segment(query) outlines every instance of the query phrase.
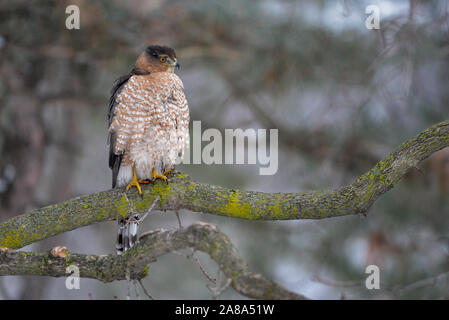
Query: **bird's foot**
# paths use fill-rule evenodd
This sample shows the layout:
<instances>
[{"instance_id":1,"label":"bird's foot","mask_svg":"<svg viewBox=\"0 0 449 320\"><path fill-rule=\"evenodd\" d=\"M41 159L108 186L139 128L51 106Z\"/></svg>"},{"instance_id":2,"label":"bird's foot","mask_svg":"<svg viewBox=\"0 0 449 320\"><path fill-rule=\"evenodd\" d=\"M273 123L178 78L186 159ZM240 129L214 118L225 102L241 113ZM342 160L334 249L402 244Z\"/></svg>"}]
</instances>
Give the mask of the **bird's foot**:
<instances>
[{"instance_id":1,"label":"bird's foot","mask_svg":"<svg viewBox=\"0 0 449 320\"><path fill-rule=\"evenodd\" d=\"M138 183L141 184L148 184L152 182L152 180L150 179L142 179L138 180Z\"/></svg>"},{"instance_id":2,"label":"bird's foot","mask_svg":"<svg viewBox=\"0 0 449 320\"><path fill-rule=\"evenodd\" d=\"M167 179L166 174L167 174L173 170L169 169L165 170L162 174L158 174L154 168L153 167L152 174L152 180L153 182L157 180L157 179L161 179L167 182Z\"/></svg>"},{"instance_id":3,"label":"bird's foot","mask_svg":"<svg viewBox=\"0 0 449 320\"><path fill-rule=\"evenodd\" d=\"M135 186L138 190L139 195L142 196L142 192L139 181L137 178L137 177L134 173L133 176L131 183L126 186L126 191L128 191L131 187Z\"/></svg>"}]
</instances>

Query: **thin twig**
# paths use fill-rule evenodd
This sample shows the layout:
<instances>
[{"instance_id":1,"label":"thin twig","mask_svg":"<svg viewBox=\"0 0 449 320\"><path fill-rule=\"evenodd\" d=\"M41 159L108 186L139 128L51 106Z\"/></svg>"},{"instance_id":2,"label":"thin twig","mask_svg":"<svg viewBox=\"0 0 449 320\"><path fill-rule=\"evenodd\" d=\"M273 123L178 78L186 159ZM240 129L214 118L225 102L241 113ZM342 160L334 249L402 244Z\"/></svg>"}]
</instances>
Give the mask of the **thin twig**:
<instances>
[{"instance_id":1,"label":"thin twig","mask_svg":"<svg viewBox=\"0 0 449 320\"><path fill-rule=\"evenodd\" d=\"M195 250L191 249L191 251L189 254L185 254L181 252L177 251L173 251L172 253L182 256L188 260L193 260L198 266L203 275L210 281L215 284L217 280L208 273L203 266L200 261L195 252Z\"/></svg>"},{"instance_id":2,"label":"thin twig","mask_svg":"<svg viewBox=\"0 0 449 320\"><path fill-rule=\"evenodd\" d=\"M142 288L142 289L144 293L149 299L154 300L156 299L148 292L143 284L142 280L138 279L140 280L137 280Z\"/></svg>"},{"instance_id":3,"label":"thin twig","mask_svg":"<svg viewBox=\"0 0 449 320\"><path fill-rule=\"evenodd\" d=\"M175 212L178 222L179 228L182 228L183 227L181 221L180 217L179 212L178 210L175 210Z\"/></svg>"},{"instance_id":4,"label":"thin twig","mask_svg":"<svg viewBox=\"0 0 449 320\"><path fill-rule=\"evenodd\" d=\"M194 260L205 277L210 281L215 284L216 283L216 279L210 275L208 273L203 266L200 261L194 250L192 248L192 254L189 256L194 259Z\"/></svg>"},{"instance_id":5,"label":"thin twig","mask_svg":"<svg viewBox=\"0 0 449 320\"><path fill-rule=\"evenodd\" d=\"M212 296L211 299L216 300L217 300L222 293L229 287L232 281L230 278L227 279L225 284L223 285L221 285L223 273L220 269L218 276L218 279L215 287L211 287L210 285L206 285L207 288L212 292Z\"/></svg>"},{"instance_id":6,"label":"thin twig","mask_svg":"<svg viewBox=\"0 0 449 320\"><path fill-rule=\"evenodd\" d=\"M409 292L426 286L435 285L439 283L445 278L449 280L449 272L445 272L438 275L423 279L410 284L403 288L398 290L398 292L397 292L399 296L403 295Z\"/></svg>"},{"instance_id":7,"label":"thin twig","mask_svg":"<svg viewBox=\"0 0 449 320\"><path fill-rule=\"evenodd\" d=\"M130 207L131 215L134 215L134 210L132 202L130 202L127 196L126 192L123 193L123 194L127 203L128 203L129 207Z\"/></svg>"},{"instance_id":8,"label":"thin twig","mask_svg":"<svg viewBox=\"0 0 449 320\"><path fill-rule=\"evenodd\" d=\"M158 196L156 196L152 204L145 213L142 217L140 217L138 222L141 223L153 209L157 202L160 198L159 194Z\"/></svg>"}]
</instances>

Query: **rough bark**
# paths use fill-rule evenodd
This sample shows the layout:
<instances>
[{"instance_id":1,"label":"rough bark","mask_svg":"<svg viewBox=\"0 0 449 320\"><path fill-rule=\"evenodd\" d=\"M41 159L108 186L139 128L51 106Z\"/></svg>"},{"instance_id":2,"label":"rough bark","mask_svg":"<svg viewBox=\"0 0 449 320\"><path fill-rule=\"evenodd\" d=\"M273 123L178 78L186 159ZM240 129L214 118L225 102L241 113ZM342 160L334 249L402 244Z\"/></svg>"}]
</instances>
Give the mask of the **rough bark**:
<instances>
[{"instance_id":1,"label":"rough bark","mask_svg":"<svg viewBox=\"0 0 449 320\"><path fill-rule=\"evenodd\" d=\"M141 279L146 276L148 269L147 265L158 257L167 253L182 249L192 248L207 253L217 264L231 282L231 286L242 295L257 299L305 299L305 297L287 290L258 274L254 274L249 271L247 264L239 255L237 250L226 235L219 231L215 225L198 222L186 229L168 230L159 229L141 236L138 244L121 256L113 255L101 255L69 254L65 257L53 257L50 252L42 253L0 250L0 275L33 275L59 277L67 277L66 268L73 264L79 268L80 277L96 279L105 282L110 282L116 280L125 280L128 269L131 279Z\"/></svg>"},{"instance_id":2,"label":"rough bark","mask_svg":"<svg viewBox=\"0 0 449 320\"><path fill-rule=\"evenodd\" d=\"M440 149L449 146L449 121L443 121L423 131L413 138L403 143L394 151L351 184L335 190L300 193L269 193L231 189L213 185L203 184L190 179L187 175L180 173L169 176L171 182L167 183L160 181L143 187L143 198L138 197L136 192L128 192L129 203L124 195L124 187L78 197L61 203L34 210L6 221L0 224L0 247L19 248L55 235L97 222L116 219L120 216L126 216L130 211L130 202L136 213L145 212L151 205L156 197L160 197L155 210L177 210L182 209L242 219L257 220L320 219L346 215L366 213L378 197L394 187L409 170L416 168L418 163Z\"/></svg>"},{"instance_id":3,"label":"rough bark","mask_svg":"<svg viewBox=\"0 0 449 320\"><path fill-rule=\"evenodd\" d=\"M34 210L6 221L0 224L0 246L16 249L58 234L97 222L112 220L128 215L132 208L134 213L144 213L151 207L155 198L160 197L154 209L165 210L187 209L193 211L253 220L320 219L345 215L365 213L380 196L395 186L408 171L417 167L420 161L449 145L449 121L444 121L423 131L413 138L403 143L393 152L350 185L331 191L319 191L303 193L268 193L238 190L198 183L182 173L171 174L169 183L159 182L142 187L144 194L142 200L134 191L124 196L124 189L115 189L79 197L57 204ZM286 290L259 275L254 275L248 271L245 261L241 259L227 237L221 233L214 226L197 224L191 227L174 231L159 230L144 236L141 243L121 257L110 256L70 255L66 258L53 258L44 253L6 252L0 253L0 275L25 274L61 276L65 275L65 266L71 263L76 263L81 266L81 276L94 278L103 281L111 281L124 278L126 269L132 270L134 279L145 276L146 265L156 257L174 250L191 247L208 253L219 265L237 291L250 297L267 299L274 298L287 298L300 299L305 297Z\"/></svg>"}]
</instances>

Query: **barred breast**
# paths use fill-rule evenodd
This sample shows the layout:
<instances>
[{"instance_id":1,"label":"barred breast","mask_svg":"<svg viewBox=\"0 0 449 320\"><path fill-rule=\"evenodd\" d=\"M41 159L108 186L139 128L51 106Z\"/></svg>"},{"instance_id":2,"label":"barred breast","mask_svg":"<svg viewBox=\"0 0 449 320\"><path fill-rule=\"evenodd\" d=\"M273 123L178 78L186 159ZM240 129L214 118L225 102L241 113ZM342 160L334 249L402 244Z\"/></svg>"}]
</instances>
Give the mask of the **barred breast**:
<instances>
[{"instance_id":1,"label":"barred breast","mask_svg":"<svg viewBox=\"0 0 449 320\"><path fill-rule=\"evenodd\" d=\"M114 118L109 129L117 134L114 149L116 154L123 153L122 163L116 183L120 186L130 183L132 177L131 166L134 165L139 179L151 179L151 169L155 168L158 173L174 166L178 158L184 156L184 150L189 144L189 113L188 104L183 89L182 81L176 74L167 72L159 72L146 75L135 75L131 77L117 97L117 105L114 111Z\"/></svg>"}]
</instances>

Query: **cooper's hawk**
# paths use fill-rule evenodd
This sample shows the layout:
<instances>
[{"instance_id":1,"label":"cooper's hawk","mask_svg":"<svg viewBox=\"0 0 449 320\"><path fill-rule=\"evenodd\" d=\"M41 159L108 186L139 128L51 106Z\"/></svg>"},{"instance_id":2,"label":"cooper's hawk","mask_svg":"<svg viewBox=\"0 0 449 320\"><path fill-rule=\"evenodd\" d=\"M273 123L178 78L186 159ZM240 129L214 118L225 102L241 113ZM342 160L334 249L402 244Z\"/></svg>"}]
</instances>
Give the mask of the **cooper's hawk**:
<instances>
[{"instance_id":1,"label":"cooper's hawk","mask_svg":"<svg viewBox=\"0 0 449 320\"><path fill-rule=\"evenodd\" d=\"M173 168L178 157L183 157L184 149L189 144L189 111L187 101L183 91L183 84L180 78L174 73L175 67L179 67L174 49L162 46L148 46L138 58L132 71L116 80L111 91L108 116L109 134L109 165L112 170L112 188L126 186L127 191L134 185L141 196L142 192L140 184L162 179L166 181L166 173ZM137 239L137 223L131 223L130 217L119 221L119 226L117 242L117 253L120 254L133 246Z\"/></svg>"}]
</instances>

